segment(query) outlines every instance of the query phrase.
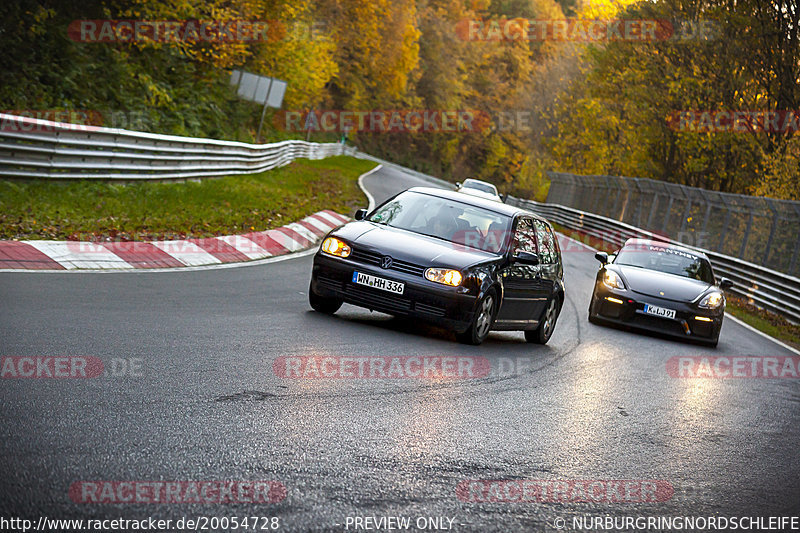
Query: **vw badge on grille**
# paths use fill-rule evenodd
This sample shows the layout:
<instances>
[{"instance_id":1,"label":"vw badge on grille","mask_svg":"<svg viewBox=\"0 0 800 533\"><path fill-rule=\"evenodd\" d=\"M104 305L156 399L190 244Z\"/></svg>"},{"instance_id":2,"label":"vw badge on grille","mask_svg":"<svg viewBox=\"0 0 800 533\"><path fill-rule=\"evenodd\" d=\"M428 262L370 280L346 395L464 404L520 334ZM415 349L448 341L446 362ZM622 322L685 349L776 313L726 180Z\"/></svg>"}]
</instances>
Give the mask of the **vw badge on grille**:
<instances>
[{"instance_id":1,"label":"vw badge on grille","mask_svg":"<svg viewBox=\"0 0 800 533\"><path fill-rule=\"evenodd\" d=\"M393 261L392 257L388 256L384 256L381 261L381 267L385 269L388 269L392 267Z\"/></svg>"}]
</instances>

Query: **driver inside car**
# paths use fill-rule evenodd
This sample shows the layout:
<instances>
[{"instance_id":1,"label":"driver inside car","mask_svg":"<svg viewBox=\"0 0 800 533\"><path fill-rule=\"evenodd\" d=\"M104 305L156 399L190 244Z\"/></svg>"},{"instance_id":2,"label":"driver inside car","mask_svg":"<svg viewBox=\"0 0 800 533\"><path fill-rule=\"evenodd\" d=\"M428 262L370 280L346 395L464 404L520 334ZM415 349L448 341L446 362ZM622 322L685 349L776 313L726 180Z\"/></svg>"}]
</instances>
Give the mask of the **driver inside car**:
<instances>
[{"instance_id":1,"label":"driver inside car","mask_svg":"<svg viewBox=\"0 0 800 533\"><path fill-rule=\"evenodd\" d=\"M428 227L434 236L441 237L448 239L458 230L458 223L453 215L447 211L447 208L442 208L433 218L428 221Z\"/></svg>"}]
</instances>

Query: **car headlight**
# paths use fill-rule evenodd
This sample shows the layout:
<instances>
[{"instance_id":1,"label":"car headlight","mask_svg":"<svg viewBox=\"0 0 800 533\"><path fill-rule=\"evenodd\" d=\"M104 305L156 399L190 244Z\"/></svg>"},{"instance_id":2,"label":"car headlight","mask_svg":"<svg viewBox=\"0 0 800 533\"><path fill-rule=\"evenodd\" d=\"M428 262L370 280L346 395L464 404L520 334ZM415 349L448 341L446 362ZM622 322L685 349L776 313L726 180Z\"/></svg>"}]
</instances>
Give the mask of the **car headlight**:
<instances>
[{"instance_id":1,"label":"car headlight","mask_svg":"<svg viewBox=\"0 0 800 533\"><path fill-rule=\"evenodd\" d=\"M351 252L351 247L344 242L335 237L329 237L324 240L321 248L323 252L336 256L344 258L348 257Z\"/></svg>"},{"instance_id":2,"label":"car headlight","mask_svg":"<svg viewBox=\"0 0 800 533\"><path fill-rule=\"evenodd\" d=\"M620 276L616 273L610 270L606 270L603 278L603 282L606 286L610 288L625 289L625 286Z\"/></svg>"},{"instance_id":3,"label":"car headlight","mask_svg":"<svg viewBox=\"0 0 800 533\"><path fill-rule=\"evenodd\" d=\"M459 271L451 269L439 268L428 268L424 274L426 279L434 282L452 286L457 286L461 284L463 277Z\"/></svg>"},{"instance_id":4,"label":"car headlight","mask_svg":"<svg viewBox=\"0 0 800 533\"><path fill-rule=\"evenodd\" d=\"M722 304L723 300L723 293L715 291L710 293L703 298L698 305L700 308L711 309L716 309Z\"/></svg>"}]
</instances>

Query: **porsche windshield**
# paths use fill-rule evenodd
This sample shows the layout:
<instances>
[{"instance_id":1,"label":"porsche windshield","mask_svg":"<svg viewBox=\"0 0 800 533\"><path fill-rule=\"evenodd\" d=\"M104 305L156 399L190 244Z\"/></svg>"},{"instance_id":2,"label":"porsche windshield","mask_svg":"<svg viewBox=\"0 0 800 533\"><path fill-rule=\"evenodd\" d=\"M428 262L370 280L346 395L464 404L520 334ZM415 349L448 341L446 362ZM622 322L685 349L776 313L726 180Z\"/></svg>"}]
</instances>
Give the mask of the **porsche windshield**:
<instances>
[{"instance_id":1,"label":"porsche windshield","mask_svg":"<svg viewBox=\"0 0 800 533\"><path fill-rule=\"evenodd\" d=\"M452 200L415 192L404 192L380 207L368 218L371 222L387 225L493 253L499 253L511 222L510 217L483 208Z\"/></svg>"},{"instance_id":2,"label":"porsche windshield","mask_svg":"<svg viewBox=\"0 0 800 533\"><path fill-rule=\"evenodd\" d=\"M632 246L624 248L619 252L613 264L618 264L648 269L698 280L714 285L714 276L709 262L704 258L673 248L648 245L649 246Z\"/></svg>"}]
</instances>

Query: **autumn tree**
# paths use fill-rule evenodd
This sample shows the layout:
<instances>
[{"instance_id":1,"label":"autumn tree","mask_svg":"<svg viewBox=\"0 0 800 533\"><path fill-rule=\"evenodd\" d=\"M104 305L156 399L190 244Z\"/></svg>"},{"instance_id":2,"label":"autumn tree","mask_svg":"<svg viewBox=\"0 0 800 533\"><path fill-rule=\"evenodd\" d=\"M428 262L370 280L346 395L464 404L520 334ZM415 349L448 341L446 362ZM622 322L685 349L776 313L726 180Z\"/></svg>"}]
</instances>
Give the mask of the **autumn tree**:
<instances>
[{"instance_id":1,"label":"autumn tree","mask_svg":"<svg viewBox=\"0 0 800 533\"><path fill-rule=\"evenodd\" d=\"M384 106L402 102L409 89L410 75L418 63L419 33L416 24L416 3L410 0L322 0L317 11L335 44L334 58L339 70L327 86L332 104L341 109L367 109L371 106Z\"/></svg>"},{"instance_id":2,"label":"autumn tree","mask_svg":"<svg viewBox=\"0 0 800 533\"><path fill-rule=\"evenodd\" d=\"M585 76L571 84L554 118L558 131L551 142L552 154L558 169L577 172L649 177L711 189L747 193L762 170L764 153L768 156L786 142L787 135L756 128L746 133L675 128L675 114L693 110L715 111L796 109L798 95L797 10L785 2L739 2L734 12L725 1L697 0L690 2L664 0L630 6L623 15L629 18L675 21L673 35L648 43L614 42L587 46L584 57L588 66ZM695 31L705 23L705 31Z\"/></svg>"}]
</instances>

